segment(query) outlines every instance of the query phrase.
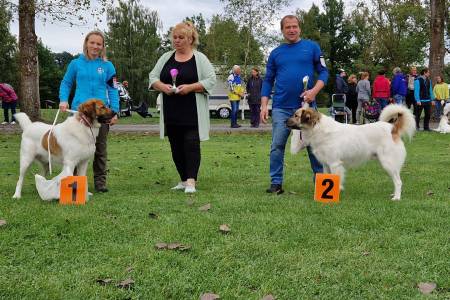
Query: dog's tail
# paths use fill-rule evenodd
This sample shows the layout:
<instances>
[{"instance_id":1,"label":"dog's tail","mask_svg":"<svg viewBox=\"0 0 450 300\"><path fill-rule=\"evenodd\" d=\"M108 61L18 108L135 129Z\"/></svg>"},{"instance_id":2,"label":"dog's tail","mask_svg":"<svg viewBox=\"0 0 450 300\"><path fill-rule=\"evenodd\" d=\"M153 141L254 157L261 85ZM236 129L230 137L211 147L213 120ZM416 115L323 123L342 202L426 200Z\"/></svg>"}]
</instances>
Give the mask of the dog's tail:
<instances>
[{"instance_id":1,"label":"dog's tail","mask_svg":"<svg viewBox=\"0 0 450 300\"><path fill-rule=\"evenodd\" d=\"M28 126L32 124L32 123L30 119L25 113L19 112L20 113L16 113L14 116L16 120L19 124L23 131L24 130L28 127Z\"/></svg>"},{"instance_id":2,"label":"dog's tail","mask_svg":"<svg viewBox=\"0 0 450 300\"><path fill-rule=\"evenodd\" d=\"M410 110L406 106L396 104L392 104L385 107L380 115L379 120L393 124L392 133L394 140L406 135L410 138L414 135L416 128L415 119L413 115Z\"/></svg>"}]
</instances>

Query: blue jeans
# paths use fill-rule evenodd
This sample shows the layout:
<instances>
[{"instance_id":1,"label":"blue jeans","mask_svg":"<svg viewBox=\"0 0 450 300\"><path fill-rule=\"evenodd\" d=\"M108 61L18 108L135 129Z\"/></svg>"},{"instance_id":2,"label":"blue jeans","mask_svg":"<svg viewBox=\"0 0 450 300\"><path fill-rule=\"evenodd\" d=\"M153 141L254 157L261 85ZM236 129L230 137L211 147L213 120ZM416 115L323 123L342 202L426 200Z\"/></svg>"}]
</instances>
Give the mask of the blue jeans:
<instances>
[{"instance_id":1,"label":"blue jeans","mask_svg":"<svg viewBox=\"0 0 450 300\"><path fill-rule=\"evenodd\" d=\"M397 105L398 104L403 104L404 106L405 102L405 99L406 97L399 94L395 94L393 97Z\"/></svg>"},{"instance_id":2,"label":"blue jeans","mask_svg":"<svg viewBox=\"0 0 450 300\"><path fill-rule=\"evenodd\" d=\"M239 108L239 102L241 101L230 101L231 105L231 110L232 108L230 119L231 117L231 125L237 125L238 114Z\"/></svg>"},{"instance_id":3,"label":"blue jeans","mask_svg":"<svg viewBox=\"0 0 450 300\"><path fill-rule=\"evenodd\" d=\"M436 100L434 101L435 105L434 114L435 119L440 119L442 112L441 102L440 100Z\"/></svg>"},{"instance_id":4,"label":"blue jeans","mask_svg":"<svg viewBox=\"0 0 450 300\"><path fill-rule=\"evenodd\" d=\"M274 108L272 111L272 141L270 153L270 175L272 184L282 184L283 180L284 155L285 151L285 147L291 130L285 126L286 120L295 114L296 109L290 109ZM307 150L312 170L314 174L323 172L323 167L312 152L310 147L308 145ZM315 102L314 104L311 106L315 106Z\"/></svg>"},{"instance_id":5,"label":"blue jeans","mask_svg":"<svg viewBox=\"0 0 450 300\"><path fill-rule=\"evenodd\" d=\"M388 99L384 98L375 98L375 99L380 105L380 109L383 110L388 104Z\"/></svg>"}]
</instances>

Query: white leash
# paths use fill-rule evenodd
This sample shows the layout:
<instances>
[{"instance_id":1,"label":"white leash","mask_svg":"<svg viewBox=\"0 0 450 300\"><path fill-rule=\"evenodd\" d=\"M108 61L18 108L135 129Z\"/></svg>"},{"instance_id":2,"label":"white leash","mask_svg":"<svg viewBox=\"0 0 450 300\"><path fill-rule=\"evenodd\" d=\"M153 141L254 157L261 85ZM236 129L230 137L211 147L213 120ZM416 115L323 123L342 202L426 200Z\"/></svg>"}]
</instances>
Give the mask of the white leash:
<instances>
[{"instance_id":1,"label":"white leash","mask_svg":"<svg viewBox=\"0 0 450 300\"><path fill-rule=\"evenodd\" d=\"M60 109L58 109L54 120L47 138L48 152L48 156L49 172L51 176L52 174L52 169L51 156L50 141L51 135L55 126L57 120L59 115ZM71 113L75 113L78 111L76 111L68 109L66 111Z\"/></svg>"}]
</instances>

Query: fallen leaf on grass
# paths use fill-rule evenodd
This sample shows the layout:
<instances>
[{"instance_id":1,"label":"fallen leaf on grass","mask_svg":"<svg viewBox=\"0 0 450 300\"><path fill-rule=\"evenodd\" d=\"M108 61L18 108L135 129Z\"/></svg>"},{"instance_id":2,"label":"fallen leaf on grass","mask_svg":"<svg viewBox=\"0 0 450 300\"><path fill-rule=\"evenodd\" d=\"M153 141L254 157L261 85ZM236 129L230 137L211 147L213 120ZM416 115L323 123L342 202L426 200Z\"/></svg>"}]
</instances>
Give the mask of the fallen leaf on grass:
<instances>
[{"instance_id":1,"label":"fallen leaf on grass","mask_svg":"<svg viewBox=\"0 0 450 300\"><path fill-rule=\"evenodd\" d=\"M219 229L222 233L227 234L231 232L231 231L230 227L226 224L223 224L219 226Z\"/></svg>"},{"instance_id":2,"label":"fallen leaf on grass","mask_svg":"<svg viewBox=\"0 0 450 300\"><path fill-rule=\"evenodd\" d=\"M427 196L431 196L435 194L434 193L433 191L428 191L427 194Z\"/></svg>"},{"instance_id":3,"label":"fallen leaf on grass","mask_svg":"<svg viewBox=\"0 0 450 300\"><path fill-rule=\"evenodd\" d=\"M192 199L188 199L186 202L187 205L189 206L193 206L194 202L194 200Z\"/></svg>"},{"instance_id":4,"label":"fallen leaf on grass","mask_svg":"<svg viewBox=\"0 0 450 300\"><path fill-rule=\"evenodd\" d=\"M367 251L366 251L362 253L363 256L367 256L371 253Z\"/></svg>"},{"instance_id":5,"label":"fallen leaf on grass","mask_svg":"<svg viewBox=\"0 0 450 300\"><path fill-rule=\"evenodd\" d=\"M211 300L220 299L220 296L216 294L210 293L206 293L201 295L200 300Z\"/></svg>"},{"instance_id":6,"label":"fallen leaf on grass","mask_svg":"<svg viewBox=\"0 0 450 300\"><path fill-rule=\"evenodd\" d=\"M105 278L107 279L97 279L96 282L101 285L107 285L111 283L112 283L113 280L109 278Z\"/></svg>"},{"instance_id":7,"label":"fallen leaf on grass","mask_svg":"<svg viewBox=\"0 0 450 300\"><path fill-rule=\"evenodd\" d=\"M116 286L120 288L127 289L131 288L134 284L134 280L130 279L132 278L127 278L129 279L126 279L117 284Z\"/></svg>"},{"instance_id":8,"label":"fallen leaf on grass","mask_svg":"<svg viewBox=\"0 0 450 300\"><path fill-rule=\"evenodd\" d=\"M431 293L436 287L436 283L428 282L422 282L418 284L418 288L421 293L425 295L427 295Z\"/></svg>"},{"instance_id":9,"label":"fallen leaf on grass","mask_svg":"<svg viewBox=\"0 0 450 300\"><path fill-rule=\"evenodd\" d=\"M205 205L200 207L199 210L201 211L205 211L205 212L210 210L211 208L211 204L209 203Z\"/></svg>"},{"instance_id":10,"label":"fallen leaf on grass","mask_svg":"<svg viewBox=\"0 0 450 300\"><path fill-rule=\"evenodd\" d=\"M159 215L155 213L151 212L148 214L148 216L149 218L154 219L158 219L159 217Z\"/></svg>"},{"instance_id":11,"label":"fallen leaf on grass","mask_svg":"<svg viewBox=\"0 0 450 300\"><path fill-rule=\"evenodd\" d=\"M295 195L298 193L294 191L289 191L289 194Z\"/></svg>"},{"instance_id":12,"label":"fallen leaf on grass","mask_svg":"<svg viewBox=\"0 0 450 300\"><path fill-rule=\"evenodd\" d=\"M177 243L159 243L155 244L155 248L158 250L174 250L185 251L190 249L192 247L189 245L187 245L176 242Z\"/></svg>"},{"instance_id":13,"label":"fallen leaf on grass","mask_svg":"<svg viewBox=\"0 0 450 300\"><path fill-rule=\"evenodd\" d=\"M6 220L0 219L0 227L3 226L5 226L7 224Z\"/></svg>"},{"instance_id":14,"label":"fallen leaf on grass","mask_svg":"<svg viewBox=\"0 0 450 300\"><path fill-rule=\"evenodd\" d=\"M131 266L128 267L128 269L127 267L125 271L128 273L132 272L133 270L134 272L134 268Z\"/></svg>"},{"instance_id":15,"label":"fallen leaf on grass","mask_svg":"<svg viewBox=\"0 0 450 300\"><path fill-rule=\"evenodd\" d=\"M265 296L260 300L275 300L275 297L271 294Z\"/></svg>"},{"instance_id":16,"label":"fallen leaf on grass","mask_svg":"<svg viewBox=\"0 0 450 300\"><path fill-rule=\"evenodd\" d=\"M169 246L168 245L167 243L156 243L155 246L156 249L159 250L165 249Z\"/></svg>"}]
</instances>

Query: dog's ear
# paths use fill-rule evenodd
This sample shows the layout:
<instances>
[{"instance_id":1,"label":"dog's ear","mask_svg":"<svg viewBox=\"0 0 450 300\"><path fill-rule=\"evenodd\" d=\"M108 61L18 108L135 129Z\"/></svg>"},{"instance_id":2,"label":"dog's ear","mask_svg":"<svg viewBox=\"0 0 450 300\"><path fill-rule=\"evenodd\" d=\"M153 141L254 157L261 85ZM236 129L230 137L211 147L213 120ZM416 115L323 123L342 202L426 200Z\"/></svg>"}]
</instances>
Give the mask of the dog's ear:
<instances>
[{"instance_id":1,"label":"dog's ear","mask_svg":"<svg viewBox=\"0 0 450 300\"><path fill-rule=\"evenodd\" d=\"M79 110L79 112L83 114L88 119L91 124L96 120L96 109L97 109L95 100L88 100L88 101L80 105Z\"/></svg>"}]
</instances>

